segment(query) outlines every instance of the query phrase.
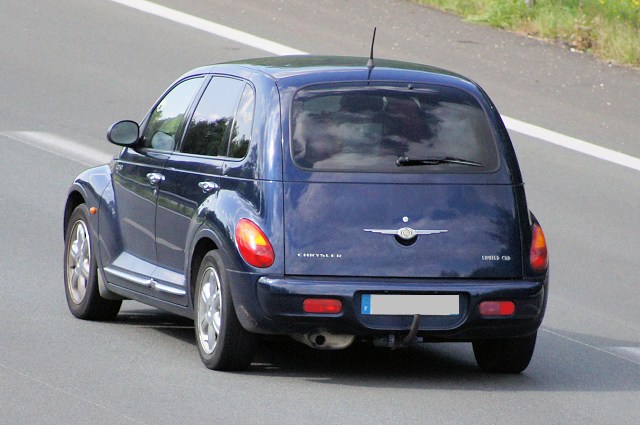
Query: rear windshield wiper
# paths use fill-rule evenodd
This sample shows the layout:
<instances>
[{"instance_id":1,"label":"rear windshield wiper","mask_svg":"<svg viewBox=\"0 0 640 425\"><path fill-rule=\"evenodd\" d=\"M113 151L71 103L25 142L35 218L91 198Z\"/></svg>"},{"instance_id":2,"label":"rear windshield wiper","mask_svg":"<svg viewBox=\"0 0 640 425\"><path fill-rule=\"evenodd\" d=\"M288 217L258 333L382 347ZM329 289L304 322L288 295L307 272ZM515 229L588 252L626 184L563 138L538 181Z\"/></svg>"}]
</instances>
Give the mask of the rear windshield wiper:
<instances>
[{"instance_id":1,"label":"rear windshield wiper","mask_svg":"<svg viewBox=\"0 0 640 425\"><path fill-rule=\"evenodd\" d=\"M472 166L477 167L483 167L484 164L474 161L464 159L456 157L439 157L417 158L412 158L405 156L400 156L396 162L397 166L413 166L428 165L451 164L456 164Z\"/></svg>"}]
</instances>

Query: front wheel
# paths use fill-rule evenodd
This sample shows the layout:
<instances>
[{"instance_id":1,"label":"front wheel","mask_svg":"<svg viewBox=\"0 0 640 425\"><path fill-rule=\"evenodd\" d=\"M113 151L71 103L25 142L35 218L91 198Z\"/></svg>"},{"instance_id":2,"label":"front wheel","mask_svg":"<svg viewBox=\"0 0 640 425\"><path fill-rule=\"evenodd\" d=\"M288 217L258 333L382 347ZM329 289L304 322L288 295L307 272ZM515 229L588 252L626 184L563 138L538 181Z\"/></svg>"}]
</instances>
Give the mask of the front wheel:
<instances>
[{"instance_id":1,"label":"front wheel","mask_svg":"<svg viewBox=\"0 0 640 425\"><path fill-rule=\"evenodd\" d=\"M217 370L243 370L248 368L252 361L256 345L255 336L244 329L237 318L230 292L229 284L226 280L222 259L218 252L212 250L203 258L197 278L194 305L196 311L195 330L198 348L201 359L207 368Z\"/></svg>"},{"instance_id":2,"label":"front wheel","mask_svg":"<svg viewBox=\"0 0 640 425\"><path fill-rule=\"evenodd\" d=\"M473 342L473 349L476 360L480 367L487 372L500 373L511 373L516 374L521 372L526 369L529 364L533 354L535 346L537 333L527 337L480 340Z\"/></svg>"},{"instance_id":3,"label":"front wheel","mask_svg":"<svg viewBox=\"0 0 640 425\"><path fill-rule=\"evenodd\" d=\"M65 293L69 309L75 317L88 320L109 320L116 317L121 306L121 301L104 299L100 295L98 285L98 273L95 255L92 249L92 236L88 220L89 214L86 206L82 203L73 211L66 229L65 236L64 267Z\"/></svg>"}]
</instances>

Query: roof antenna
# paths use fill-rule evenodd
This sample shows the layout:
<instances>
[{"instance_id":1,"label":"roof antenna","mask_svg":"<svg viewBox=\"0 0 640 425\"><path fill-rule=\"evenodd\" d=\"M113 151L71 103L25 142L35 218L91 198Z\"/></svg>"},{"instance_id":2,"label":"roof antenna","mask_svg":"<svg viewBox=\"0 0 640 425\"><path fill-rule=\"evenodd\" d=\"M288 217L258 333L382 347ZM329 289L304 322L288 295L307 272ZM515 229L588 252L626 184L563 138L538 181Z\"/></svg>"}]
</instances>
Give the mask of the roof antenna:
<instances>
[{"instance_id":1,"label":"roof antenna","mask_svg":"<svg viewBox=\"0 0 640 425\"><path fill-rule=\"evenodd\" d=\"M377 27L374 27L373 36L371 45L371 49L370 56L367 62L366 66L368 69L368 78L369 80L372 71L375 66L374 60L373 56L375 39Z\"/></svg>"}]
</instances>

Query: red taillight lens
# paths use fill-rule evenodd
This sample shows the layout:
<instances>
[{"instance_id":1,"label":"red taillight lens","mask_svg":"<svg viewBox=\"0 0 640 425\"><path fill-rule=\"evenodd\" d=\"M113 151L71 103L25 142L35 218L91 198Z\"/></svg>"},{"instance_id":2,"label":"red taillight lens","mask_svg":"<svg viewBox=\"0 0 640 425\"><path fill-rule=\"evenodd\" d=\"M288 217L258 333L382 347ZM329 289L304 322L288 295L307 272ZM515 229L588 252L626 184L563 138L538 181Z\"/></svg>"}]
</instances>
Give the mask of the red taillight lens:
<instances>
[{"instance_id":1,"label":"red taillight lens","mask_svg":"<svg viewBox=\"0 0 640 425\"><path fill-rule=\"evenodd\" d=\"M340 313L342 309L342 302L337 299L322 299L308 298L303 301L303 310L308 313L335 314Z\"/></svg>"},{"instance_id":2,"label":"red taillight lens","mask_svg":"<svg viewBox=\"0 0 640 425\"><path fill-rule=\"evenodd\" d=\"M541 272L546 270L548 266L548 257L547 246L544 234L541 228L537 223L533 225L532 239L530 253L530 264L533 270L536 271Z\"/></svg>"},{"instance_id":3,"label":"red taillight lens","mask_svg":"<svg viewBox=\"0 0 640 425\"><path fill-rule=\"evenodd\" d=\"M509 316L515 314L515 304L510 301L485 301L480 303L479 307L479 311L481 315L486 316Z\"/></svg>"},{"instance_id":4,"label":"red taillight lens","mask_svg":"<svg viewBox=\"0 0 640 425\"><path fill-rule=\"evenodd\" d=\"M262 268L270 267L275 262L275 254L271 244L266 236L260 228L254 223L247 219L241 219L236 226L235 240L240 253L244 260L249 264L255 267Z\"/></svg>"}]
</instances>

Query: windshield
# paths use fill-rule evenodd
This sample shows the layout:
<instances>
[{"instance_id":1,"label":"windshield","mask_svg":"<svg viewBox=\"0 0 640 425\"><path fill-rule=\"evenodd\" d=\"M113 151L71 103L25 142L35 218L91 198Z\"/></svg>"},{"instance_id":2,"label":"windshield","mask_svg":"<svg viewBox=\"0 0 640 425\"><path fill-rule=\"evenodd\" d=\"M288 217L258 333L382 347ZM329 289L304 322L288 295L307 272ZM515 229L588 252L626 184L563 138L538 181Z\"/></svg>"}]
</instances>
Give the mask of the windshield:
<instances>
[{"instance_id":1,"label":"windshield","mask_svg":"<svg viewBox=\"0 0 640 425\"><path fill-rule=\"evenodd\" d=\"M291 146L293 159L297 166L307 169L332 171L412 173L419 172L491 172L496 170L498 163L495 141L485 113L476 99L471 95L459 89L440 86L349 86L323 85L299 90L294 99L291 128L292 140ZM431 158L453 158L459 161L423 161ZM411 167L401 166L414 159L418 161ZM471 162L481 166L468 166Z\"/></svg>"}]
</instances>

